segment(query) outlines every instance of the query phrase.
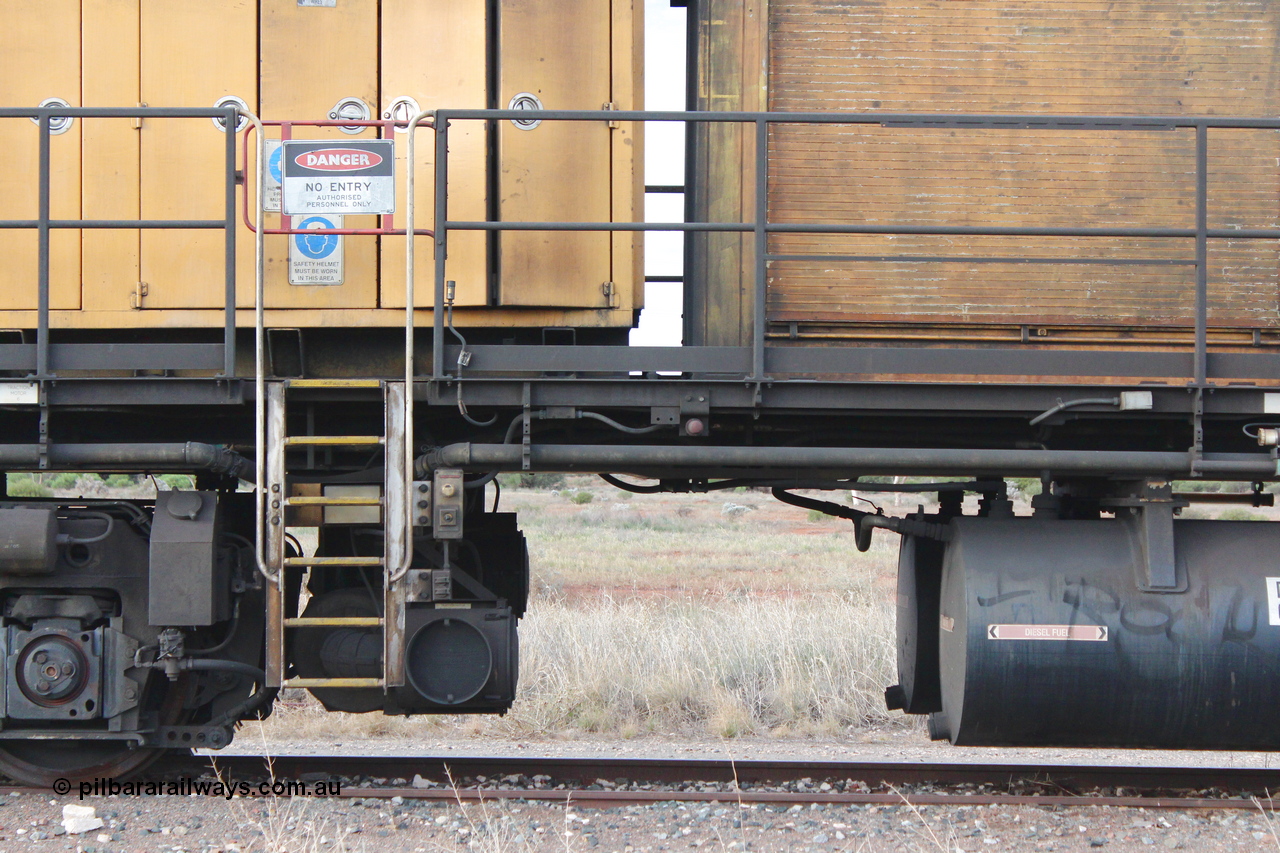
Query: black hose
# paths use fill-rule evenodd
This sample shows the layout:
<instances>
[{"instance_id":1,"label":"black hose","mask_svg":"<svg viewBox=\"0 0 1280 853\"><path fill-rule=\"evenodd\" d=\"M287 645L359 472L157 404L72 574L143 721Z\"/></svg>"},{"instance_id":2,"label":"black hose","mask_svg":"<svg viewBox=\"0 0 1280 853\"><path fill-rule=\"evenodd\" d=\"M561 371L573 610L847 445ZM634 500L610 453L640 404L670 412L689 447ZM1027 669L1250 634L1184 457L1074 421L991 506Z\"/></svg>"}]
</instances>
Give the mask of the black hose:
<instances>
[{"instance_id":1,"label":"black hose","mask_svg":"<svg viewBox=\"0 0 1280 853\"><path fill-rule=\"evenodd\" d=\"M835 502L822 501L793 494L780 488L773 488L771 492L774 498L784 503L798 507L817 511L825 514L850 520L856 524L864 517L872 514L867 512L844 506Z\"/></svg>"},{"instance_id":2,"label":"black hose","mask_svg":"<svg viewBox=\"0 0 1280 853\"><path fill-rule=\"evenodd\" d=\"M483 487L495 479L500 472L498 470L494 470L474 480L466 481L463 482L464 489L474 489Z\"/></svg>"},{"instance_id":3,"label":"black hose","mask_svg":"<svg viewBox=\"0 0 1280 853\"><path fill-rule=\"evenodd\" d=\"M229 709L210 721L209 726L224 726L235 722L248 716L273 700L279 694L279 688L261 687L245 700Z\"/></svg>"},{"instance_id":4,"label":"black hose","mask_svg":"<svg viewBox=\"0 0 1280 853\"><path fill-rule=\"evenodd\" d=\"M183 658L179 663L179 670L230 672L252 678L257 684L265 684L266 676L264 671L252 665L237 661L215 659L211 660L191 658ZM152 666L162 665L162 662L158 662Z\"/></svg>"},{"instance_id":5,"label":"black hose","mask_svg":"<svg viewBox=\"0 0 1280 853\"><path fill-rule=\"evenodd\" d=\"M638 494L654 494L669 490L661 484L649 485L631 484L617 478L610 474L602 473L598 476L607 483L621 490Z\"/></svg>"},{"instance_id":6,"label":"black hose","mask_svg":"<svg viewBox=\"0 0 1280 853\"><path fill-rule=\"evenodd\" d=\"M579 410L577 414L578 418L587 418L596 420L624 433L637 435L651 433L668 425L658 424L642 427L630 427L622 424L604 415L595 412Z\"/></svg>"}]
</instances>

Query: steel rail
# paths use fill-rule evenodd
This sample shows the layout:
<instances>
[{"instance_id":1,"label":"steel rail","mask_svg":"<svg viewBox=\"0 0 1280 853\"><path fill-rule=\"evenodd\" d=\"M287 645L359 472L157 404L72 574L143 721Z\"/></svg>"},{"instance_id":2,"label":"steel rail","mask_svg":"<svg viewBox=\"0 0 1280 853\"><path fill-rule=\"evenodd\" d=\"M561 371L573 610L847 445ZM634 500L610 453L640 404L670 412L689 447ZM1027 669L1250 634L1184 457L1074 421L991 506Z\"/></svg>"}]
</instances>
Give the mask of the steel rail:
<instances>
[{"instance_id":1,"label":"steel rail","mask_svg":"<svg viewBox=\"0 0 1280 853\"><path fill-rule=\"evenodd\" d=\"M327 777L405 779L420 776L427 786L399 784L345 787L340 796L474 802L485 800L513 799L605 807L673 801L734 803L829 804L1100 806L1191 809L1255 809L1254 793L1263 798L1280 783L1280 769L1252 768L1013 764L942 762L810 761L691 759L402 756L207 756L170 757L152 773L192 773L214 768L224 776L287 779ZM940 786L981 785L1014 791L913 791L910 787L927 784ZM808 778L813 790L765 790ZM859 783L869 790L819 790L823 781L847 787ZM722 790L685 790L688 783L726 785ZM600 778L626 780L611 789L595 782ZM1204 796L1204 789L1231 791L1235 796ZM498 779L519 776L521 781L494 786ZM528 781L535 776L550 777L537 786ZM1027 787L1042 789L1044 794L1026 794ZM631 784L657 787L628 788Z\"/></svg>"}]
</instances>

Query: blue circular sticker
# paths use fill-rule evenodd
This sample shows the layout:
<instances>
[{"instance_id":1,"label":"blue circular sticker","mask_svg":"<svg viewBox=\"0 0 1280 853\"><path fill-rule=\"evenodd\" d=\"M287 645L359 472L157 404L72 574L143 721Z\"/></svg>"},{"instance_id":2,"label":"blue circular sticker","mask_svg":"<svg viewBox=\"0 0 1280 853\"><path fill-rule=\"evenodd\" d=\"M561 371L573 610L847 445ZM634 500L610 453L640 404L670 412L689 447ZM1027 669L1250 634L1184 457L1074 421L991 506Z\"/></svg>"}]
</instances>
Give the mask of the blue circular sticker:
<instances>
[{"instance_id":1,"label":"blue circular sticker","mask_svg":"<svg viewBox=\"0 0 1280 853\"><path fill-rule=\"evenodd\" d=\"M328 234L299 234L295 236L296 249L309 259L319 260L329 257L335 250L339 243L338 235ZM301 229L335 229L334 223L325 217L313 216L302 221L297 227Z\"/></svg>"},{"instance_id":2,"label":"blue circular sticker","mask_svg":"<svg viewBox=\"0 0 1280 853\"><path fill-rule=\"evenodd\" d=\"M269 156L268 167L271 177L278 183L282 182L282 160L283 150L282 146L277 146Z\"/></svg>"}]
</instances>

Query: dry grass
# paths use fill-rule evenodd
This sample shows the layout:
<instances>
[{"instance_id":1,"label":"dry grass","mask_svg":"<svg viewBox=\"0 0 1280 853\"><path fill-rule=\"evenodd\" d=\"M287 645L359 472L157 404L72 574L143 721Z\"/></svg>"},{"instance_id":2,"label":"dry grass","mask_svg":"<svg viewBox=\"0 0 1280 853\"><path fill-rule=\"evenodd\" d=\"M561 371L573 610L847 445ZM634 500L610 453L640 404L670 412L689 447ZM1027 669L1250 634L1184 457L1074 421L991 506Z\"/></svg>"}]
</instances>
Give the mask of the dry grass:
<instances>
[{"instance_id":1,"label":"dry grass","mask_svg":"<svg viewBox=\"0 0 1280 853\"><path fill-rule=\"evenodd\" d=\"M674 733L712 737L834 735L867 726L906 725L883 709L883 688L894 681L892 578L897 537L882 536L869 554L857 553L848 523L807 519L807 513L755 492L692 496L639 496L621 500L607 487L590 504L574 504L567 493L517 491L504 497L504 509L518 509L530 542L535 591L521 630L520 697L505 717L431 717L403 720L374 715L329 715L304 696L296 697L265 725L268 738L419 737L450 733L516 737L596 733L616 737ZM725 503L755 508L726 514Z\"/></svg>"}]
</instances>

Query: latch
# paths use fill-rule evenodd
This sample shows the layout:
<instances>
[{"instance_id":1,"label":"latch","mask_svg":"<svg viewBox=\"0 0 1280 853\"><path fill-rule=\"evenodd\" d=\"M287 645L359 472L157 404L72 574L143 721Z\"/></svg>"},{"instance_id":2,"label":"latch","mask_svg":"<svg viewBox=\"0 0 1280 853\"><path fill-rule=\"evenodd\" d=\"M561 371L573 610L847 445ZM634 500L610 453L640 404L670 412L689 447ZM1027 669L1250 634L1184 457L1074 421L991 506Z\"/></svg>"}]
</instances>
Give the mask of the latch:
<instances>
[{"instance_id":1,"label":"latch","mask_svg":"<svg viewBox=\"0 0 1280 853\"><path fill-rule=\"evenodd\" d=\"M513 96L510 100L507 107L508 110L536 111L545 109L542 102L535 94L528 92L522 92ZM520 130L531 131L537 128L542 123L541 119L511 119L511 125Z\"/></svg>"},{"instance_id":2,"label":"latch","mask_svg":"<svg viewBox=\"0 0 1280 853\"><path fill-rule=\"evenodd\" d=\"M52 116L49 122L49 135L60 135L70 130L74 122L74 118L70 116ZM42 100L37 106L42 109L70 107L69 102L61 98L53 97ZM38 126L39 120L32 116L31 121Z\"/></svg>"},{"instance_id":3,"label":"latch","mask_svg":"<svg viewBox=\"0 0 1280 853\"><path fill-rule=\"evenodd\" d=\"M615 102L607 102L602 104L601 109L605 111L616 111L618 108ZM610 120L606 123L609 129L617 129L620 125L619 121Z\"/></svg>"},{"instance_id":4,"label":"latch","mask_svg":"<svg viewBox=\"0 0 1280 853\"><path fill-rule=\"evenodd\" d=\"M358 97L347 97L339 100L330 111L328 115L330 120L345 120L362 122L371 120L372 114L370 106L362 99ZM361 134L366 128L362 125L357 124L353 125L343 125L338 129L345 134L352 135Z\"/></svg>"},{"instance_id":5,"label":"latch","mask_svg":"<svg viewBox=\"0 0 1280 853\"><path fill-rule=\"evenodd\" d=\"M132 128L136 130L141 130L143 127L143 118L140 116L135 116L132 121ZM147 108L148 104L144 102L138 102L137 107L141 109Z\"/></svg>"},{"instance_id":6,"label":"latch","mask_svg":"<svg viewBox=\"0 0 1280 853\"><path fill-rule=\"evenodd\" d=\"M613 309L619 307L619 303L617 289L614 282L608 281L601 284L601 290L605 300L607 307Z\"/></svg>"},{"instance_id":7,"label":"latch","mask_svg":"<svg viewBox=\"0 0 1280 853\"><path fill-rule=\"evenodd\" d=\"M130 304L131 308L138 310L143 308L143 300L149 293L149 283L139 281L136 285L134 291L130 293Z\"/></svg>"}]
</instances>

